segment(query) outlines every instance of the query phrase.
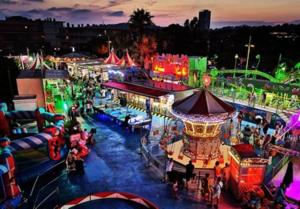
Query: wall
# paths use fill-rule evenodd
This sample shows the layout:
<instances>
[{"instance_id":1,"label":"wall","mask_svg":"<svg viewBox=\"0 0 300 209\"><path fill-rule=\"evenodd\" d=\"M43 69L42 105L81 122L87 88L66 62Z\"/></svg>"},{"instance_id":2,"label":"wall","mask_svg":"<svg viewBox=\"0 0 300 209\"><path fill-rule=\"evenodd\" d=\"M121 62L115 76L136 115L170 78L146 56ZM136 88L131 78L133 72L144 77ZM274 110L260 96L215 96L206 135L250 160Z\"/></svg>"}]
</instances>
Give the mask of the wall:
<instances>
[{"instance_id":1,"label":"wall","mask_svg":"<svg viewBox=\"0 0 300 209\"><path fill-rule=\"evenodd\" d=\"M36 95L36 96L38 107L45 107L45 99L44 95L42 79L38 78L34 78L36 79L17 79L17 84L19 95L28 95L28 94L32 95Z\"/></svg>"}]
</instances>

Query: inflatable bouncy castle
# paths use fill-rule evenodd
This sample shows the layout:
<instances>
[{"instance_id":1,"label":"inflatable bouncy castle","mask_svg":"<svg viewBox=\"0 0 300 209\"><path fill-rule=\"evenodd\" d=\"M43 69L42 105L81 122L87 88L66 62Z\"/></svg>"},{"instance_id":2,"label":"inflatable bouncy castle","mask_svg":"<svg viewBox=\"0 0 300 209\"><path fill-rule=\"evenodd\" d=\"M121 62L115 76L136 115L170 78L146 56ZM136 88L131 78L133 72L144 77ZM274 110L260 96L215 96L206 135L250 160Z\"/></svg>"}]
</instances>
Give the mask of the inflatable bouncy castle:
<instances>
[{"instance_id":1,"label":"inflatable bouncy castle","mask_svg":"<svg viewBox=\"0 0 300 209\"><path fill-rule=\"evenodd\" d=\"M40 108L35 111L16 111L6 112L0 111L0 135L3 138L0 138L0 184L0 205L0 209L9 208L15 208L20 204L22 197L20 190L15 178L16 172L15 160L13 154L22 151L37 148L42 145L47 145L49 158L56 161L61 159L66 154L65 143L63 136L64 132L64 117L63 115L46 112L43 108ZM17 120L35 120L36 122L39 133L33 134L29 134L21 128L12 128L13 121ZM9 138L13 138L12 142ZM17 137L19 136L26 136L24 137Z\"/></svg>"},{"instance_id":2,"label":"inflatable bouncy castle","mask_svg":"<svg viewBox=\"0 0 300 209\"><path fill-rule=\"evenodd\" d=\"M0 189L3 196L2 198L5 200L3 204L0 204L0 209L13 208L17 207L20 204L22 197L20 189L16 182L15 176L15 172L16 170L14 158L11 151L9 147L10 141L8 138L0 138L0 177L2 184L3 189Z\"/></svg>"}]
</instances>

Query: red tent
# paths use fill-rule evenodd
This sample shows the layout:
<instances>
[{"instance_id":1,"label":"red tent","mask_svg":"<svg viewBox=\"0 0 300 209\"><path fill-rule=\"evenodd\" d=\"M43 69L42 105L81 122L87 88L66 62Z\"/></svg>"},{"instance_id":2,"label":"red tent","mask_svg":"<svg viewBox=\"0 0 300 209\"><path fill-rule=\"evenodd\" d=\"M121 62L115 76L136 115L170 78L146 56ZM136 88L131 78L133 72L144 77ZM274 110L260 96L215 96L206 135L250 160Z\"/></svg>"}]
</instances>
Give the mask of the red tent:
<instances>
[{"instance_id":1,"label":"red tent","mask_svg":"<svg viewBox=\"0 0 300 209\"><path fill-rule=\"evenodd\" d=\"M112 49L109 56L104 62L106 64L117 64L120 60L114 52L114 51L113 47Z\"/></svg>"},{"instance_id":2,"label":"red tent","mask_svg":"<svg viewBox=\"0 0 300 209\"><path fill-rule=\"evenodd\" d=\"M131 57L130 56L127 49L126 48L126 52L125 56L122 57L116 64L120 66L127 66L131 67L136 65L135 64Z\"/></svg>"}]
</instances>

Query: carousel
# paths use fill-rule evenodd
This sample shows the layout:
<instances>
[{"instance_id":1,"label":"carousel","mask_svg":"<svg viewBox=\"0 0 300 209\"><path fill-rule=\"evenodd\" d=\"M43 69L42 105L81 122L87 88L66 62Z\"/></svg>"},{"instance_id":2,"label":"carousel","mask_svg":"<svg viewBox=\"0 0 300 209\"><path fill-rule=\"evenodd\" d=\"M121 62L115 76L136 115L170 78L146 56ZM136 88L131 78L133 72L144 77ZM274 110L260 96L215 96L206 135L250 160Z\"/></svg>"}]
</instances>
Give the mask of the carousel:
<instances>
[{"instance_id":1,"label":"carousel","mask_svg":"<svg viewBox=\"0 0 300 209\"><path fill-rule=\"evenodd\" d=\"M221 144L220 138L222 125L227 120L233 117L235 110L232 106L224 102L215 96L209 91L207 89L203 89L173 104L171 110L171 114L182 121L184 125L184 129L182 134L179 138L181 139L174 142L174 141L167 137L162 138L161 146L166 152L169 158L171 158L180 164L185 165L191 160L196 168L201 168L210 169L214 167L216 160L221 163L229 160L228 152L231 147Z\"/></svg>"}]
</instances>

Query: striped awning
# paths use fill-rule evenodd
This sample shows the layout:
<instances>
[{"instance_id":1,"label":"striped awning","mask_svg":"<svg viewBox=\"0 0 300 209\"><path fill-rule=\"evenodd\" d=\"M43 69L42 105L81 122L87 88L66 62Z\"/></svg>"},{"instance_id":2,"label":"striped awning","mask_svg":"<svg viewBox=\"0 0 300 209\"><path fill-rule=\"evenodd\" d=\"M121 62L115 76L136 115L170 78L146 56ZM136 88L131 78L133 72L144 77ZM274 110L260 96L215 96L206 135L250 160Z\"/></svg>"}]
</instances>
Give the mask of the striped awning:
<instances>
[{"instance_id":1,"label":"striped awning","mask_svg":"<svg viewBox=\"0 0 300 209\"><path fill-rule=\"evenodd\" d=\"M32 149L37 147L48 142L48 140L52 139L52 137L50 134L46 133L40 133L33 136L26 137L21 139L12 141L10 145L10 147L13 153L14 152L28 149Z\"/></svg>"},{"instance_id":2,"label":"striped awning","mask_svg":"<svg viewBox=\"0 0 300 209\"><path fill-rule=\"evenodd\" d=\"M35 113L35 111L13 111L6 113L6 116L11 119L34 119L36 118Z\"/></svg>"}]
</instances>

